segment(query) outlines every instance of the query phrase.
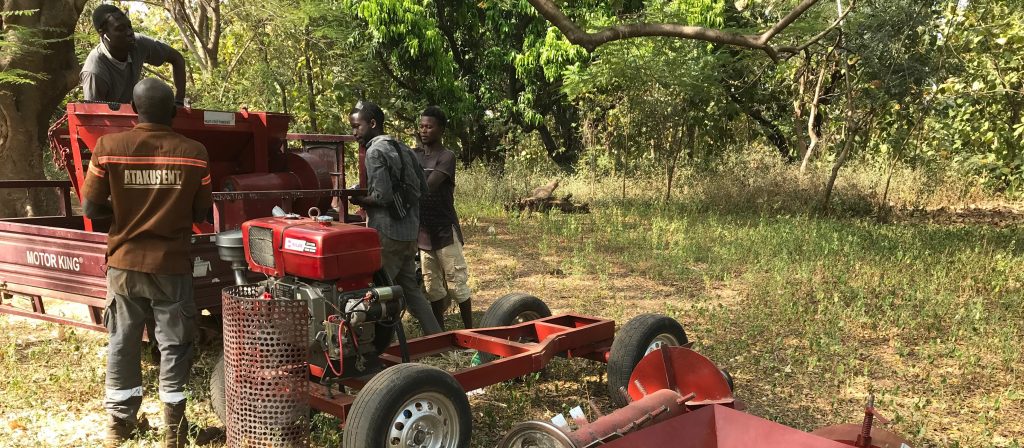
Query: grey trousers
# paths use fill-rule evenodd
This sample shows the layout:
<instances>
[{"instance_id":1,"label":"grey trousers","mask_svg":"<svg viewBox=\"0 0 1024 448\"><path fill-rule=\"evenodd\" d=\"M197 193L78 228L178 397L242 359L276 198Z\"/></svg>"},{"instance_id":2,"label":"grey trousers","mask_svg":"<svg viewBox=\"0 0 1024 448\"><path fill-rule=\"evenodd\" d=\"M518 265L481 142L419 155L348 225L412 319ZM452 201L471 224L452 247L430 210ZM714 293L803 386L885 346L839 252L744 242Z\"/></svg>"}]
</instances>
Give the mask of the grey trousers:
<instances>
[{"instance_id":1,"label":"grey trousers","mask_svg":"<svg viewBox=\"0 0 1024 448\"><path fill-rule=\"evenodd\" d=\"M424 335L437 333L442 330L433 314L431 306L423 294L417 278L414 261L418 248L417 241L398 241L379 234L380 241L382 248L382 259L383 269L394 282L403 289L406 305L410 313L420 322Z\"/></svg>"},{"instance_id":2,"label":"grey trousers","mask_svg":"<svg viewBox=\"0 0 1024 448\"><path fill-rule=\"evenodd\" d=\"M109 413L118 418L135 420L141 403L143 387L141 369L142 334L145 323L150 318L154 319L156 341L161 355L159 395L162 402L170 404L178 403L185 399L184 390L189 378L193 354L193 344L196 328L197 308L195 304L191 274L164 275L117 269L110 267L107 272L108 296L104 322L109 334L105 400L104 404Z\"/></svg>"}]
</instances>

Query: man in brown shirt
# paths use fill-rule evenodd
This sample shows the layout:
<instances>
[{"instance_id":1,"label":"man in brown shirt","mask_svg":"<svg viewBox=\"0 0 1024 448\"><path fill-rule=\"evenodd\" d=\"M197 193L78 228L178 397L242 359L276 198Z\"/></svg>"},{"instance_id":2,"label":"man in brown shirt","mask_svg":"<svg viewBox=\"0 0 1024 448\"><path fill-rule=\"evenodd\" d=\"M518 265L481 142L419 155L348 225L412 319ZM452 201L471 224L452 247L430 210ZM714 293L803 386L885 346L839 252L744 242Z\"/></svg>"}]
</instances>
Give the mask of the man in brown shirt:
<instances>
[{"instance_id":1,"label":"man in brown shirt","mask_svg":"<svg viewBox=\"0 0 1024 448\"><path fill-rule=\"evenodd\" d=\"M438 106L430 106L421 113L419 125L419 139L422 145L414 150L425 173L428 189L421 199L420 220L418 239L423 280L427 298L440 325L444 330L444 315L451 301L457 302L464 328L472 328L472 294L468 284L468 270L462 249L463 243L462 232L454 204L456 162L454 153L443 146L442 139L448 118Z\"/></svg>"},{"instance_id":2,"label":"man in brown shirt","mask_svg":"<svg viewBox=\"0 0 1024 448\"><path fill-rule=\"evenodd\" d=\"M156 79L146 79L134 86L132 107L138 113L138 125L130 131L101 137L96 143L83 190L83 209L89 218L113 217L108 236L107 261L108 300L103 320L110 334L104 405L112 417L107 429L106 446L118 446L134 433L143 390L140 361L142 331L146 319L155 319L155 335L161 356L159 396L164 405L166 447L184 447L187 443L184 390L190 374L197 309L193 298L192 271L188 252L192 223L203 221L212 203L208 153L203 145L174 132L170 126L175 113L174 94L168 85Z\"/></svg>"}]
</instances>

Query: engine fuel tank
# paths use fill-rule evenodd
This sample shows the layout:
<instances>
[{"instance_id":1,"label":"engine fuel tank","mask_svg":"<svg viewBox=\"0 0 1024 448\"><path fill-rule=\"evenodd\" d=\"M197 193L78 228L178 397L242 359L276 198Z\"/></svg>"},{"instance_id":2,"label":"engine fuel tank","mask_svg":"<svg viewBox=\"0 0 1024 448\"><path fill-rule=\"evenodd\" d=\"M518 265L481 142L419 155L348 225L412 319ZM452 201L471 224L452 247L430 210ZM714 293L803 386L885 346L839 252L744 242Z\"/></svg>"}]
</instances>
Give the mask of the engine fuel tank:
<instances>
[{"instance_id":1,"label":"engine fuel tank","mask_svg":"<svg viewBox=\"0 0 1024 448\"><path fill-rule=\"evenodd\" d=\"M270 217L246 221L242 226L245 256L251 270L278 278L288 275L323 282L334 282L346 290L366 287L372 280L373 274L381 268L381 248L376 230L360 226L333 222L318 222L308 218Z\"/></svg>"}]
</instances>

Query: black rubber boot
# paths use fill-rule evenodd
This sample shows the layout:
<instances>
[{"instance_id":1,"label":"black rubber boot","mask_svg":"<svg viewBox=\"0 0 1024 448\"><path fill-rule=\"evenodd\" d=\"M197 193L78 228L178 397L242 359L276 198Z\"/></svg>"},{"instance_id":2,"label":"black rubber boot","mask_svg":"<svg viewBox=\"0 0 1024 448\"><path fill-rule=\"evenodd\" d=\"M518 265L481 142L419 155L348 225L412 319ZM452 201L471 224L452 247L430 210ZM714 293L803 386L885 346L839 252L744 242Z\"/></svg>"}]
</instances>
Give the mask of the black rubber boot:
<instances>
[{"instance_id":1,"label":"black rubber boot","mask_svg":"<svg viewBox=\"0 0 1024 448\"><path fill-rule=\"evenodd\" d=\"M112 416L107 424L106 435L104 441L104 447L109 448L116 448L120 446L129 439L134 431L134 425L127 420L118 418Z\"/></svg>"},{"instance_id":2,"label":"black rubber boot","mask_svg":"<svg viewBox=\"0 0 1024 448\"><path fill-rule=\"evenodd\" d=\"M446 299L442 299L432 302L431 303L432 311L439 325L442 332L445 331L444 317L446 309L445 305Z\"/></svg>"},{"instance_id":3,"label":"black rubber boot","mask_svg":"<svg viewBox=\"0 0 1024 448\"><path fill-rule=\"evenodd\" d=\"M185 414L186 402L184 400L176 404L164 404L164 415L166 431L164 437L164 448L183 448L188 446L188 422Z\"/></svg>"},{"instance_id":4,"label":"black rubber boot","mask_svg":"<svg viewBox=\"0 0 1024 448\"><path fill-rule=\"evenodd\" d=\"M149 429L148 421L144 418L140 421L136 420L123 419L111 416L106 427L106 434L104 440L104 448L115 448L119 447L125 442L134 436Z\"/></svg>"},{"instance_id":5,"label":"black rubber boot","mask_svg":"<svg viewBox=\"0 0 1024 448\"><path fill-rule=\"evenodd\" d=\"M458 304L459 305L460 315L464 325L464 329L469 329L473 328L472 303L472 299L468 299L463 302Z\"/></svg>"}]
</instances>

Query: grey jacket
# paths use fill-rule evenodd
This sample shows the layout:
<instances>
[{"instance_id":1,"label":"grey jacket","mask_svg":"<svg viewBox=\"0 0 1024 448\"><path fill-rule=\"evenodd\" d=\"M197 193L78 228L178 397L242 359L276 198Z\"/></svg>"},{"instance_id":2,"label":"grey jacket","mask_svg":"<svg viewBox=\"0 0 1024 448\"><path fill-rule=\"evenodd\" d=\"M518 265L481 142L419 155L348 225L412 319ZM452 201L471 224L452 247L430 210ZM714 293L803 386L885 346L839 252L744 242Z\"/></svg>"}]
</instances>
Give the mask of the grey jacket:
<instances>
[{"instance_id":1,"label":"grey jacket","mask_svg":"<svg viewBox=\"0 0 1024 448\"><path fill-rule=\"evenodd\" d=\"M380 135L368 141L366 156L366 165L368 196L362 200L367 214L367 225L389 238L400 241L415 241L418 235L420 208L420 198L427 188L423 170L413 152L405 145L388 135ZM404 219L394 219L388 210L394 197L392 179L398 180L403 176L398 172L404 162L404 181L407 186L407 198L411 206L409 213ZM392 142L397 143L397 149L402 152L402 162L399 161L399 153Z\"/></svg>"}]
</instances>

